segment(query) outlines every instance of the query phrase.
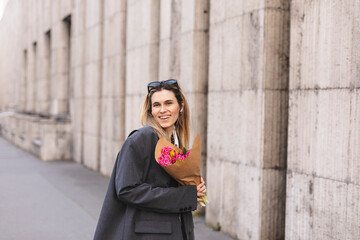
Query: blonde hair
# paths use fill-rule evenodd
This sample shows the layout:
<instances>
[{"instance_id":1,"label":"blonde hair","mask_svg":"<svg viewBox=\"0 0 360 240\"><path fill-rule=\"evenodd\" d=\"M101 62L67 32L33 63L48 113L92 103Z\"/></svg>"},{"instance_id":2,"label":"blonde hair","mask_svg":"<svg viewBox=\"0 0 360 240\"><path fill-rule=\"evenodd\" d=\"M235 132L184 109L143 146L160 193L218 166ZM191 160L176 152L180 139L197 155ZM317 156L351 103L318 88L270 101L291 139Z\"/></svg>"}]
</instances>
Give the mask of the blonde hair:
<instances>
[{"instance_id":1,"label":"blonde hair","mask_svg":"<svg viewBox=\"0 0 360 240\"><path fill-rule=\"evenodd\" d=\"M141 124L144 126L151 126L159 136L164 138L169 141L170 140L166 132L154 118L152 115L152 109L151 98L154 93L163 90L163 89L171 91L174 93L178 103L184 109L179 114L178 120L176 121L175 126L176 132L178 136L179 140L180 148L189 148L189 138L190 134L189 121L190 116L189 115L189 108L188 103L185 96L182 91L179 85L160 84L159 86L152 88L148 94L145 97L142 109L141 118Z\"/></svg>"}]
</instances>

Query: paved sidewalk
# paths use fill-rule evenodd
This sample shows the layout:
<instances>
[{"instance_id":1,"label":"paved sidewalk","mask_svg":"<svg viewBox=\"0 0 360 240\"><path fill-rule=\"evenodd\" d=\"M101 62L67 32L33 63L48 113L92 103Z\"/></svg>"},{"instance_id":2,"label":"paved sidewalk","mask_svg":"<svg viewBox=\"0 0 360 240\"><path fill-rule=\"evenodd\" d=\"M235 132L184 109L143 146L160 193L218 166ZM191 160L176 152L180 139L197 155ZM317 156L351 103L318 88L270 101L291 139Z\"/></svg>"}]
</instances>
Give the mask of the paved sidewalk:
<instances>
[{"instance_id":1,"label":"paved sidewalk","mask_svg":"<svg viewBox=\"0 0 360 240\"><path fill-rule=\"evenodd\" d=\"M15 240L58 240L81 240L92 239L108 183L107 178L76 163L60 161L52 162L43 162L32 155L15 147L0 137L0 239ZM197 240L231 240L232 238L206 227L203 218L195 218L195 235Z\"/></svg>"}]
</instances>

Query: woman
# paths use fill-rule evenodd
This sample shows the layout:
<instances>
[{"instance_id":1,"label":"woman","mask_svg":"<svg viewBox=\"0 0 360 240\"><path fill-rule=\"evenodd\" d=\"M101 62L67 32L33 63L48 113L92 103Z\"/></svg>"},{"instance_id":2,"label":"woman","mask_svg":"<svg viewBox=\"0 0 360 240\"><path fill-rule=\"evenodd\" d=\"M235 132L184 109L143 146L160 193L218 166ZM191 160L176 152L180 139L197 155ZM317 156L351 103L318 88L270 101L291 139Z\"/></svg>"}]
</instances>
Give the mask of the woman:
<instances>
[{"instance_id":1,"label":"woman","mask_svg":"<svg viewBox=\"0 0 360 240\"><path fill-rule=\"evenodd\" d=\"M176 80L172 79L160 82L152 82L148 84L148 93L145 98L141 119L142 124L146 126L132 132L124 143L117 157L103 205L94 238L99 240L120 239L124 240L141 239L152 239L156 240L167 239L175 240L180 239L194 240L192 210L197 209L197 203L203 200L196 197L205 196L206 189L203 179L198 186L180 186L156 161L154 157L155 147L160 136L172 142L180 147L188 147L189 137L189 108L185 97Z\"/></svg>"}]
</instances>

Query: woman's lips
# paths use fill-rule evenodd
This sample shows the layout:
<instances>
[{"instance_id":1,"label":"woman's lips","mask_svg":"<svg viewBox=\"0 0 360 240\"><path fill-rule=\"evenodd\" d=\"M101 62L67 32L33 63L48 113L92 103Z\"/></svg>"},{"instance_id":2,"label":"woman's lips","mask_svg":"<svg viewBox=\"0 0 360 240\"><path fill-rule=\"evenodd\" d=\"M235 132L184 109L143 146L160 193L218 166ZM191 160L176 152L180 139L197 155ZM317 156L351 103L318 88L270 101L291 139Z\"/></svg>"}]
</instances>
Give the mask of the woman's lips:
<instances>
[{"instance_id":1,"label":"woman's lips","mask_svg":"<svg viewBox=\"0 0 360 240\"><path fill-rule=\"evenodd\" d=\"M171 117L169 116L162 116L164 117L159 117L161 121L166 121Z\"/></svg>"}]
</instances>

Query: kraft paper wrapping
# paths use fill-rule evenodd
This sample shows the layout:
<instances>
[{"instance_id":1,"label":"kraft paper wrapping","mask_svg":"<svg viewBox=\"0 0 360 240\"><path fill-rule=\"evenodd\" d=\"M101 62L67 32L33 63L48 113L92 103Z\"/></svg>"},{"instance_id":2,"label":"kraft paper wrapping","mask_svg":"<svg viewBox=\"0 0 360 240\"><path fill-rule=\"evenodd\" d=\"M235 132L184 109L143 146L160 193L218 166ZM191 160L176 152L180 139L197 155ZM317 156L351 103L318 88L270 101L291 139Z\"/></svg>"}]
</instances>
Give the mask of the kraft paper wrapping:
<instances>
[{"instance_id":1,"label":"kraft paper wrapping","mask_svg":"<svg viewBox=\"0 0 360 240\"><path fill-rule=\"evenodd\" d=\"M179 161L171 165L167 166L162 166L166 172L174 178L178 182L182 185L196 185L200 184L201 178L200 172L201 160L201 138L198 133L195 138L194 142L188 157L181 161ZM161 153L161 149L166 146L170 147L180 153L182 150L161 137L156 145L155 152L155 158L158 163Z\"/></svg>"}]
</instances>

